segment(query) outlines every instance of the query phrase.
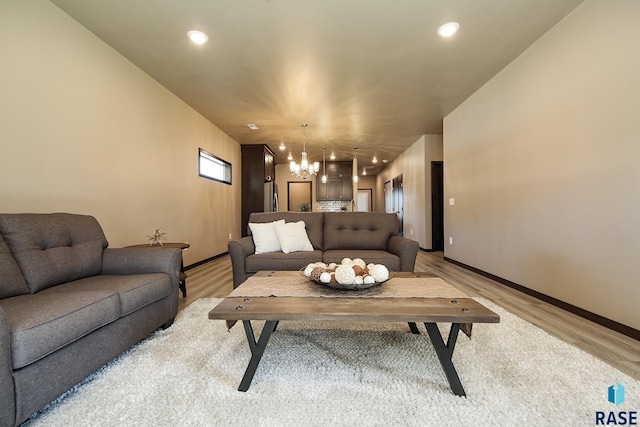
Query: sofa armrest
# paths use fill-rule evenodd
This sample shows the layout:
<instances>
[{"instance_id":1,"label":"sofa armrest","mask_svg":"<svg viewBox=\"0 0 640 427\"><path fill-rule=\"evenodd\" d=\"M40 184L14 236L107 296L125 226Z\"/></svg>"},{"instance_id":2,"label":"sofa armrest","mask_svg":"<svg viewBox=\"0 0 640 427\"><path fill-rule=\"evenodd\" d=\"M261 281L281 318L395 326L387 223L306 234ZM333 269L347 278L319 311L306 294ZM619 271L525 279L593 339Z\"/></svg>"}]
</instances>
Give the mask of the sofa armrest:
<instances>
[{"instance_id":1,"label":"sofa armrest","mask_svg":"<svg viewBox=\"0 0 640 427\"><path fill-rule=\"evenodd\" d=\"M171 281L172 289L178 290L180 277L180 270L182 263L182 254L180 249L168 248L106 248L103 253L103 257L102 274L111 275L122 275L152 273L165 273L169 275Z\"/></svg>"},{"instance_id":2,"label":"sofa armrest","mask_svg":"<svg viewBox=\"0 0 640 427\"><path fill-rule=\"evenodd\" d=\"M228 242L228 249L232 263L233 283L234 289L244 282L248 277L246 273L246 265L245 261L247 256L255 253L255 246L252 237L248 236L237 240L232 240Z\"/></svg>"},{"instance_id":3,"label":"sofa armrest","mask_svg":"<svg viewBox=\"0 0 640 427\"><path fill-rule=\"evenodd\" d=\"M388 242L388 252L397 255L400 259L400 271L407 272L414 272L415 262L419 248L418 242L410 239L398 236L391 236Z\"/></svg>"},{"instance_id":4,"label":"sofa armrest","mask_svg":"<svg viewBox=\"0 0 640 427\"><path fill-rule=\"evenodd\" d=\"M15 423L15 397L11 351L10 332L9 325L2 308L0 308L0 401L3 405L0 405L0 426L13 426Z\"/></svg>"}]
</instances>

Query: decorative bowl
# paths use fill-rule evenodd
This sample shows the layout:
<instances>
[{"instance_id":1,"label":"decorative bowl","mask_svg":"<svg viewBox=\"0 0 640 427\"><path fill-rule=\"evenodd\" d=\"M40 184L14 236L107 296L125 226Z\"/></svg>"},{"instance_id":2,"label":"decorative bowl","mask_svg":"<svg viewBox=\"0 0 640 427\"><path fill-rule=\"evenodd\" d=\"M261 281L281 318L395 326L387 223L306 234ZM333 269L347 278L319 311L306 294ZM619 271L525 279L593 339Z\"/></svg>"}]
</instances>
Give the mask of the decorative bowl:
<instances>
[{"instance_id":1,"label":"decorative bowl","mask_svg":"<svg viewBox=\"0 0 640 427\"><path fill-rule=\"evenodd\" d=\"M393 272L389 269L389 277L385 281L370 283L366 283L359 284L355 283L351 284L343 284L335 282L325 283L321 281L313 279L304 275L305 268L300 269L300 274L306 279L314 283L331 288L335 289L350 290L362 290L371 288L379 285L389 280L393 277Z\"/></svg>"}]
</instances>

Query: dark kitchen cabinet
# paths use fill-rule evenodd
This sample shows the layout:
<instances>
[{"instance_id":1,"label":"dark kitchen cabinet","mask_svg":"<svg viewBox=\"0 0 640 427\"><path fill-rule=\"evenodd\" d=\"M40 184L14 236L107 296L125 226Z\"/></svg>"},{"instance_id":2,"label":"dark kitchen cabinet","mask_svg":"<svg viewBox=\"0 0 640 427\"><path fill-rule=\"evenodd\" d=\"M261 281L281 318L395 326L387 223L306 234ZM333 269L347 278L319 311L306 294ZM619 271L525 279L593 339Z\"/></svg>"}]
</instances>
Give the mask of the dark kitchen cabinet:
<instances>
[{"instance_id":1,"label":"dark kitchen cabinet","mask_svg":"<svg viewBox=\"0 0 640 427\"><path fill-rule=\"evenodd\" d=\"M352 166L351 162L333 162L326 164L327 184L321 182L322 175L319 173L316 179L317 201L348 201L353 199Z\"/></svg>"},{"instance_id":2,"label":"dark kitchen cabinet","mask_svg":"<svg viewBox=\"0 0 640 427\"><path fill-rule=\"evenodd\" d=\"M241 204L241 216L242 236L246 237L249 217L252 212L263 212L265 209L265 195L269 188L265 183L272 183L272 189L275 184L275 164L273 151L266 145L241 145L241 175L242 179L241 184L242 189Z\"/></svg>"}]
</instances>

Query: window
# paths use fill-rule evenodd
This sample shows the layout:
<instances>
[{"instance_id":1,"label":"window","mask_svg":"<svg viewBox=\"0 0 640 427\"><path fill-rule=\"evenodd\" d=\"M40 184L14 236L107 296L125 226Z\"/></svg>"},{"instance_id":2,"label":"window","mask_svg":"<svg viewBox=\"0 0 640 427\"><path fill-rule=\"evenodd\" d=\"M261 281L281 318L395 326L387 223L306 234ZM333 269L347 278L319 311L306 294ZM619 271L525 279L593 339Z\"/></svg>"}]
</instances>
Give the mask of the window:
<instances>
[{"instance_id":1,"label":"window","mask_svg":"<svg viewBox=\"0 0 640 427\"><path fill-rule=\"evenodd\" d=\"M199 161L198 165L199 169L199 176L221 182L228 184L231 184L231 164L199 148Z\"/></svg>"}]
</instances>

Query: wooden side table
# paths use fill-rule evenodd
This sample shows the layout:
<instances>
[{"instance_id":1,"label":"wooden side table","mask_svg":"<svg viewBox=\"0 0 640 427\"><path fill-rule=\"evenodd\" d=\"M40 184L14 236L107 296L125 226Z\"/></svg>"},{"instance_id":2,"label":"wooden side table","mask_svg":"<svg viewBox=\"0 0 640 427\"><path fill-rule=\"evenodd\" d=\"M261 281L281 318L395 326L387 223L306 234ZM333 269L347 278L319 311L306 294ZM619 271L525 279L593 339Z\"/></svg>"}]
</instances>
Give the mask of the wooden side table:
<instances>
[{"instance_id":1,"label":"wooden side table","mask_svg":"<svg viewBox=\"0 0 640 427\"><path fill-rule=\"evenodd\" d=\"M127 246L125 247L148 248L175 248L185 250L189 248L190 244L186 243L172 242L167 242L160 244L140 244ZM180 275L179 282L179 288L183 294L183 298L186 298L187 294L186 289L186 281L187 275L184 269L184 265L181 259Z\"/></svg>"}]
</instances>

